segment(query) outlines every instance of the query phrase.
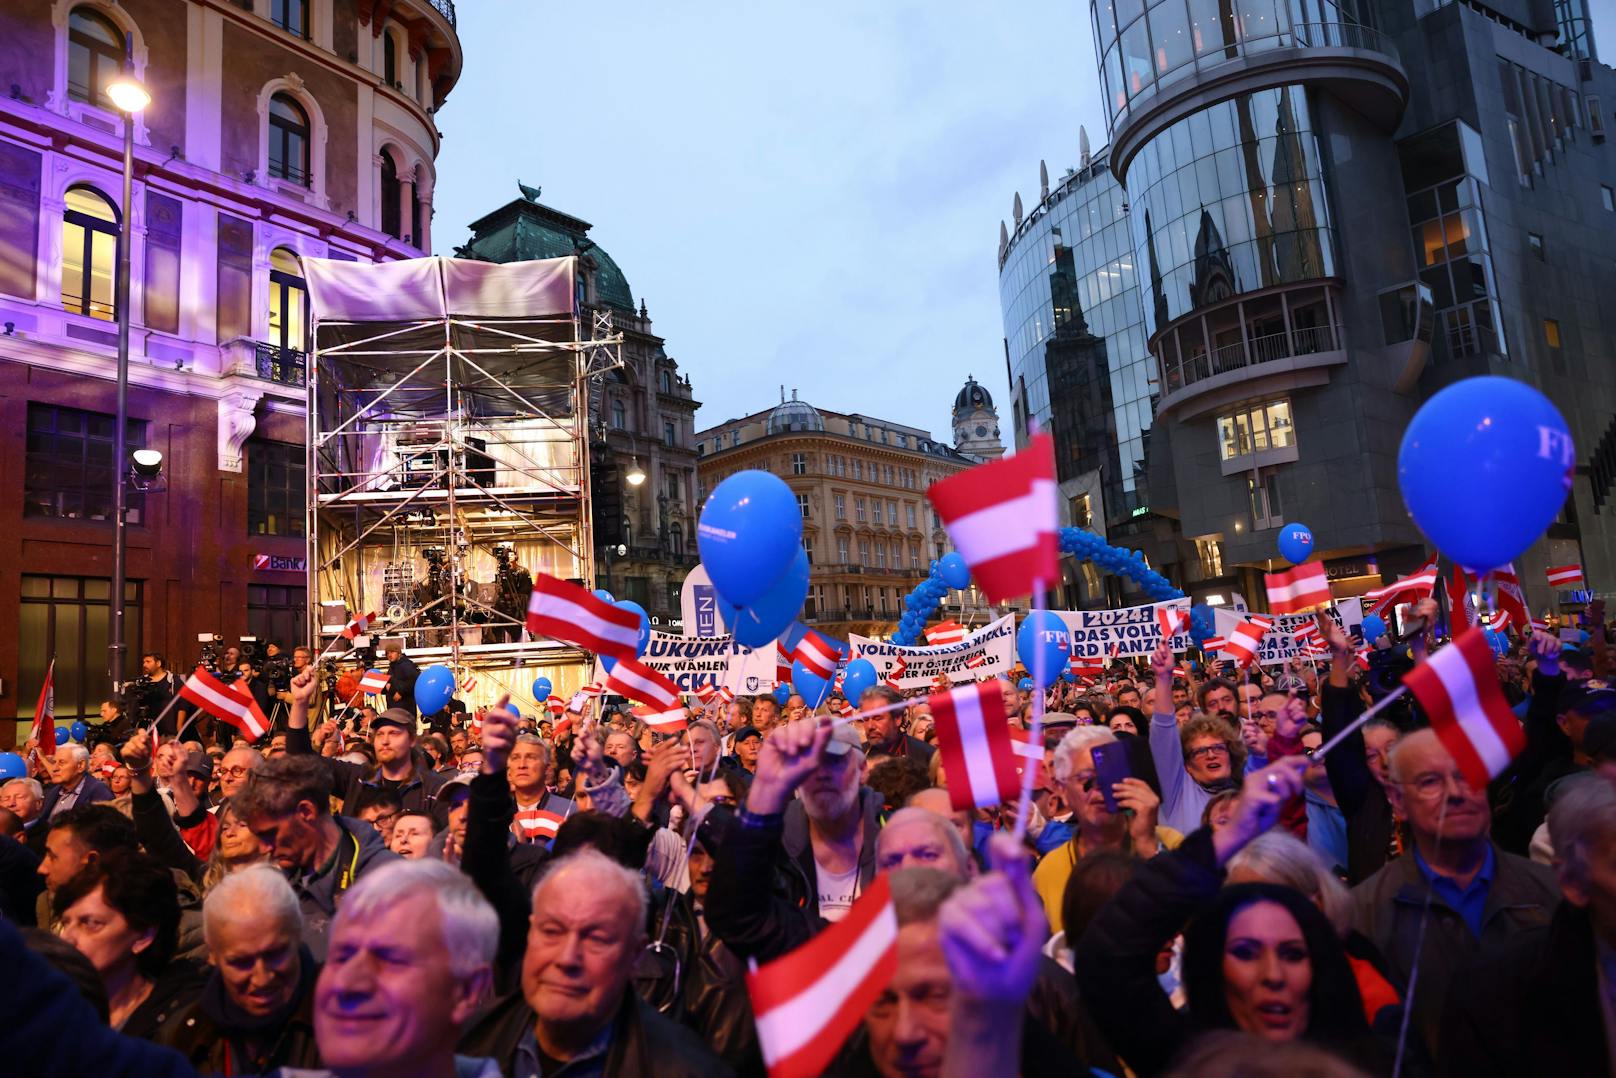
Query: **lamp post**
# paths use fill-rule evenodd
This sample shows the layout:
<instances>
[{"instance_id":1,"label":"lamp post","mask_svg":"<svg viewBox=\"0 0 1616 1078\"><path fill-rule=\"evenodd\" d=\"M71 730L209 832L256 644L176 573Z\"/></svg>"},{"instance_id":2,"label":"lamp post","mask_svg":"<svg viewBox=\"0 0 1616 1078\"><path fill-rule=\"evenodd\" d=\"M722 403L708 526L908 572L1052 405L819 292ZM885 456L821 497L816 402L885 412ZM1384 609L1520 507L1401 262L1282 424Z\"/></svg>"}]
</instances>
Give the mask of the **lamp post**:
<instances>
[{"instance_id":1,"label":"lamp post","mask_svg":"<svg viewBox=\"0 0 1616 1078\"><path fill-rule=\"evenodd\" d=\"M126 35L123 72L107 87L107 95L124 116L122 197L115 288L115 307L118 329L116 404L113 462L114 502L114 538L109 639L109 676L114 696L122 699L121 683L125 669L126 523L129 469L127 438L130 316L130 263L133 205L133 133L136 116L150 104L150 95L134 77L132 35Z\"/></svg>"}]
</instances>

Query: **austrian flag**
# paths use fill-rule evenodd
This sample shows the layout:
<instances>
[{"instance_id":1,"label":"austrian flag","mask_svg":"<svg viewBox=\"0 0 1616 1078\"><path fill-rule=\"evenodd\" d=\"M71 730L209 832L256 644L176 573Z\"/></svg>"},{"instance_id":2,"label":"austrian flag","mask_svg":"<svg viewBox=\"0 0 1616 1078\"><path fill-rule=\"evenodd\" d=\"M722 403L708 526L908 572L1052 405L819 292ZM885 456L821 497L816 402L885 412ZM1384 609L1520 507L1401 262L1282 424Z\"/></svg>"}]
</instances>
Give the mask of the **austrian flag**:
<instances>
[{"instance_id":1,"label":"austrian flag","mask_svg":"<svg viewBox=\"0 0 1616 1078\"><path fill-rule=\"evenodd\" d=\"M747 987L753 1005L756 1027L769 1078L812 1078L822 1074L896 974L898 925L887 876L879 873L840 922L833 923L805 944L747 975Z\"/></svg>"},{"instance_id":2,"label":"austrian flag","mask_svg":"<svg viewBox=\"0 0 1616 1078\"><path fill-rule=\"evenodd\" d=\"M968 469L932 485L926 492L954 545L970 567L972 575L990 602L1002 602L1028 595L1038 587L1052 586L1058 579L1058 519L1053 440L1047 432L1032 438L1027 446L1015 455Z\"/></svg>"},{"instance_id":3,"label":"austrian flag","mask_svg":"<svg viewBox=\"0 0 1616 1078\"><path fill-rule=\"evenodd\" d=\"M617 662L607 676L606 688L614 693L648 705L654 712L666 712L678 708L681 694L677 685L658 671L631 657Z\"/></svg>"},{"instance_id":4,"label":"austrian flag","mask_svg":"<svg viewBox=\"0 0 1616 1078\"><path fill-rule=\"evenodd\" d=\"M1322 563L1305 563L1285 572L1265 575L1268 602L1274 614L1295 614L1332 601L1326 571Z\"/></svg>"},{"instance_id":5,"label":"austrian flag","mask_svg":"<svg viewBox=\"0 0 1616 1078\"><path fill-rule=\"evenodd\" d=\"M1016 796L1020 786L1016 778L1016 753L1004 711L1002 694L997 680L969 683L954 690L933 694L928 701L933 716L938 750L947 775L950 800L956 812L991 807Z\"/></svg>"},{"instance_id":6,"label":"austrian flag","mask_svg":"<svg viewBox=\"0 0 1616 1078\"><path fill-rule=\"evenodd\" d=\"M1371 602L1368 612L1379 614L1391 609L1397 605L1414 603L1431 595L1435 587L1438 575L1437 556L1433 555L1430 560L1414 573L1380 589L1371 590L1363 597Z\"/></svg>"},{"instance_id":7,"label":"austrian flag","mask_svg":"<svg viewBox=\"0 0 1616 1078\"><path fill-rule=\"evenodd\" d=\"M949 620L923 630L928 645L939 646L957 644L963 642L966 634L966 627L957 621Z\"/></svg>"},{"instance_id":8,"label":"austrian flag","mask_svg":"<svg viewBox=\"0 0 1616 1078\"><path fill-rule=\"evenodd\" d=\"M531 635L545 635L619 661L636 659L640 629L639 615L605 602L577 585L545 574L537 574L526 618L526 627Z\"/></svg>"},{"instance_id":9,"label":"austrian flag","mask_svg":"<svg viewBox=\"0 0 1616 1078\"><path fill-rule=\"evenodd\" d=\"M389 679L387 675L376 669L366 670L360 680L360 690L367 694L378 694L385 693L388 687Z\"/></svg>"},{"instance_id":10,"label":"austrian flag","mask_svg":"<svg viewBox=\"0 0 1616 1078\"><path fill-rule=\"evenodd\" d=\"M374 611L352 620L344 629L340 635L344 638L352 640L365 632L378 616Z\"/></svg>"},{"instance_id":11,"label":"austrian flag","mask_svg":"<svg viewBox=\"0 0 1616 1078\"><path fill-rule=\"evenodd\" d=\"M1165 640L1170 641L1188 627L1190 615L1188 610L1165 607L1158 607L1155 612L1159 630Z\"/></svg>"},{"instance_id":12,"label":"austrian flag","mask_svg":"<svg viewBox=\"0 0 1616 1078\"><path fill-rule=\"evenodd\" d=\"M239 682L225 685L200 665L179 690L182 697L240 730L248 741L255 741L269 730L270 724L252 697Z\"/></svg>"},{"instance_id":13,"label":"austrian flag","mask_svg":"<svg viewBox=\"0 0 1616 1078\"><path fill-rule=\"evenodd\" d=\"M1232 657L1242 666L1248 665L1256 658L1263 638L1274 623L1272 619L1261 615L1248 615L1228 636L1220 650L1224 654Z\"/></svg>"},{"instance_id":14,"label":"austrian flag","mask_svg":"<svg viewBox=\"0 0 1616 1078\"><path fill-rule=\"evenodd\" d=\"M1550 586L1556 589L1563 589L1580 588L1585 586L1585 579L1582 567L1574 564L1570 565L1551 567L1546 570L1547 580Z\"/></svg>"},{"instance_id":15,"label":"austrian flag","mask_svg":"<svg viewBox=\"0 0 1616 1078\"><path fill-rule=\"evenodd\" d=\"M803 634L793 650L791 657L795 662L799 662L812 673L821 679L828 680L834 676L840 659L840 650L831 642L817 632L810 630Z\"/></svg>"},{"instance_id":16,"label":"austrian flag","mask_svg":"<svg viewBox=\"0 0 1616 1078\"><path fill-rule=\"evenodd\" d=\"M519 811L515 814L513 822L518 831L518 836L522 842L553 839L564 820L559 814L535 808Z\"/></svg>"},{"instance_id":17,"label":"austrian flag","mask_svg":"<svg viewBox=\"0 0 1616 1078\"><path fill-rule=\"evenodd\" d=\"M1468 784L1475 790L1484 790L1491 779L1497 777L1525 747L1525 734L1501 690L1494 655L1482 629L1470 628L1404 676L1404 681L1430 717L1431 726L1457 763Z\"/></svg>"}]
</instances>

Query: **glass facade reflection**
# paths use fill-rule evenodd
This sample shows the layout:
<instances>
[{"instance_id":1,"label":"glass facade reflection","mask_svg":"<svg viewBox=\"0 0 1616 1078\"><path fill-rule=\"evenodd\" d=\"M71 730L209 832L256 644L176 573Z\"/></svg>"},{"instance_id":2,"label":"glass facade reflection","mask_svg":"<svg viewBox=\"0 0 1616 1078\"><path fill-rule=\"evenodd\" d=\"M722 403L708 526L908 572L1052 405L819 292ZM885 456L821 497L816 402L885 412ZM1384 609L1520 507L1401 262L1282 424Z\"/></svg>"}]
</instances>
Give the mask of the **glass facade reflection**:
<instances>
[{"instance_id":1,"label":"glass facade reflection","mask_svg":"<svg viewBox=\"0 0 1616 1078\"><path fill-rule=\"evenodd\" d=\"M1394 54L1392 44L1358 18L1356 3L1339 4L1328 0L1154 0L1095 0L1090 11L1112 130L1134 104L1202 70L1240 56L1278 48L1307 47L1355 48Z\"/></svg>"},{"instance_id":2,"label":"glass facade reflection","mask_svg":"<svg viewBox=\"0 0 1616 1078\"><path fill-rule=\"evenodd\" d=\"M1162 131L1144 146L1130 167L1129 188L1136 249L1148 292L1143 306L1148 338L1187 313L1251 291L1337 274L1327 195L1305 92L1300 86L1286 86L1245 95L1206 108Z\"/></svg>"},{"instance_id":3,"label":"glass facade reflection","mask_svg":"<svg viewBox=\"0 0 1616 1078\"><path fill-rule=\"evenodd\" d=\"M1059 481L1065 482L1099 470L1108 528L1133 518L1135 510L1148 505L1145 478L1155 362L1146 347L1134 253L1123 206L1126 198L1101 157L1081 172L1069 175L1031 215L1013 238L1001 268L1000 285L1018 444L1026 440L1029 418L1055 435Z\"/></svg>"}]
</instances>

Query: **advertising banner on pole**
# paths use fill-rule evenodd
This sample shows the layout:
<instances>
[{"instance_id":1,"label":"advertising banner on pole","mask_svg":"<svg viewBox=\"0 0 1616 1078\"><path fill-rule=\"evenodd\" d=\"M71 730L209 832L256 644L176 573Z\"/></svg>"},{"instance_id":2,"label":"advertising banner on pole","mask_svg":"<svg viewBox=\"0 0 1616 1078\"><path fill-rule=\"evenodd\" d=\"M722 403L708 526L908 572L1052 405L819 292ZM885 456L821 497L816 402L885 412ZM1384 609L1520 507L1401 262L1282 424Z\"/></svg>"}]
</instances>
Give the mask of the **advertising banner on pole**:
<instances>
[{"instance_id":1,"label":"advertising banner on pole","mask_svg":"<svg viewBox=\"0 0 1616 1078\"><path fill-rule=\"evenodd\" d=\"M681 614L683 634L688 637L714 638L723 634L724 627L720 622L717 609L717 594L704 567L699 564L685 577L681 591Z\"/></svg>"},{"instance_id":2,"label":"advertising banner on pole","mask_svg":"<svg viewBox=\"0 0 1616 1078\"><path fill-rule=\"evenodd\" d=\"M848 637L852 657L868 659L875 667L879 678L892 683L901 690L929 688L940 675L958 683L1009 673L1014 665L1015 634L1013 616L1007 615L970 634L961 643L936 646L902 646L855 635Z\"/></svg>"}]
</instances>

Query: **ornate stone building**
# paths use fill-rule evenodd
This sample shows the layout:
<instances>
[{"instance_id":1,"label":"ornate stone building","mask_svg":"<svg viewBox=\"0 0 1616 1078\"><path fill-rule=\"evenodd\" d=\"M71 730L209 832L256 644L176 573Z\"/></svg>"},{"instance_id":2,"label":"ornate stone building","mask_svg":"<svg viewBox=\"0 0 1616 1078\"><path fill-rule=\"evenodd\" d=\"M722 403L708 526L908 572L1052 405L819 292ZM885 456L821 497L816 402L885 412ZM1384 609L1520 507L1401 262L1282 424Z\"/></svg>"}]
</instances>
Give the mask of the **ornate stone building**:
<instances>
[{"instance_id":1,"label":"ornate stone building","mask_svg":"<svg viewBox=\"0 0 1616 1078\"><path fill-rule=\"evenodd\" d=\"M623 366L602 376L591 401L593 518L598 586L643 605L660 628L679 622L680 592L684 577L696 563L695 524L699 503L693 500L696 471L693 416L698 405L689 382L656 334L643 298L637 306L625 276L612 257L589 236L592 224L539 202L540 190L518 184L522 196L471 224L472 240L456 250L458 256L500 262L572 256L580 257L580 301L586 333L596 312L608 312L624 337Z\"/></svg>"},{"instance_id":2,"label":"ornate stone building","mask_svg":"<svg viewBox=\"0 0 1616 1078\"><path fill-rule=\"evenodd\" d=\"M951 413L956 450L966 456L982 460L997 459L1004 454L1005 448L1001 440L998 414L990 394L973 377L969 377L957 396Z\"/></svg>"},{"instance_id":3,"label":"ornate stone building","mask_svg":"<svg viewBox=\"0 0 1616 1078\"><path fill-rule=\"evenodd\" d=\"M128 518L128 673L137 671L142 650L161 650L181 670L196 659L197 632L296 639L304 636L304 434L306 297L299 260L311 256L373 261L419 256L430 251L434 165L441 138L433 116L460 77L461 55L452 0L9 0L0 7L0 68L10 92L0 97L0 441L0 610L14 620L0 631L0 744L9 741L11 717L31 717L47 661L54 656L57 717L92 715L110 690L107 657L114 476L128 466L112 460L116 358L115 272L122 215L131 215L129 444L163 452L166 488L132 495ZM134 120L133 197L122 205L122 117L106 93L122 62L126 34L133 41L133 71L153 100Z\"/></svg>"}]
</instances>

